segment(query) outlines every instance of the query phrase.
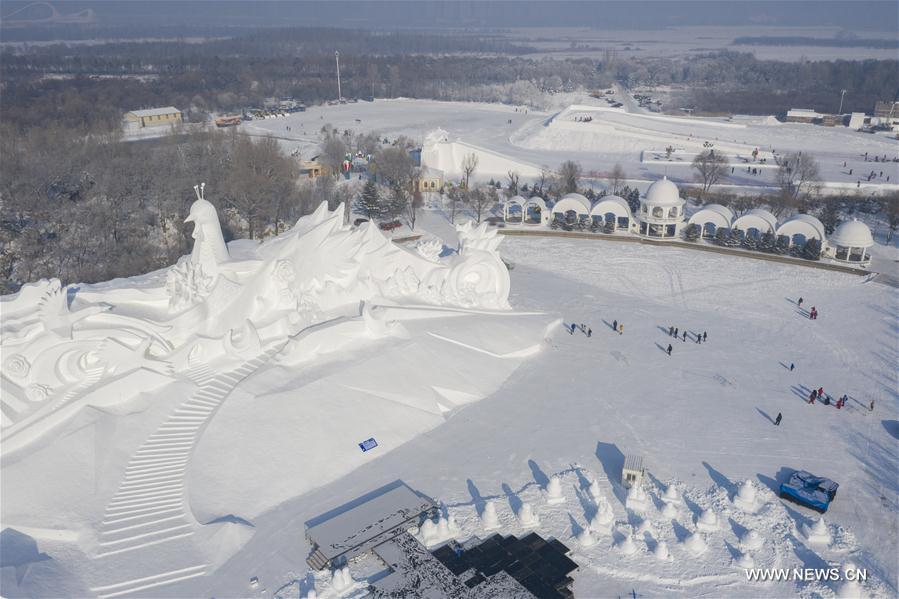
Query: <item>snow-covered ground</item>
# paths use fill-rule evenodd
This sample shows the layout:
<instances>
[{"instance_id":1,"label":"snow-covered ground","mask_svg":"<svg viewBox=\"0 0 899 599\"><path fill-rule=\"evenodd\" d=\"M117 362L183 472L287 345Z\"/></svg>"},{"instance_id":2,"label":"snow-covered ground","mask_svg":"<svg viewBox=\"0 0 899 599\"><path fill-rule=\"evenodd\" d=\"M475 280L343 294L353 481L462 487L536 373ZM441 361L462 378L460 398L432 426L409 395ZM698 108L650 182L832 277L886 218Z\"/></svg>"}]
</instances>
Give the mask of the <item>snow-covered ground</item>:
<instances>
[{"instance_id":1,"label":"snow-covered ground","mask_svg":"<svg viewBox=\"0 0 899 599\"><path fill-rule=\"evenodd\" d=\"M310 107L307 111L280 118L248 122L241 127L251 134L278 136L288 151L298 150L305 159L318 153L319 129L328 122L339 130L376 131L392 140L403 134L422 144L428 134L440 128L461 148L447 148L433 166L458 179L461 159L471 151L484 154L475 177L504 179L510 167L518 170L526 181L540 166L554 171L564 160L578 160L586 172L607 173L616 162L622 164L630 180L646 182L666 175L679 182L693 181L694 173L688 158L691 152L701 151L707 141L734 157L734 172L722 179L721 185L734 190L768 188L774 184L774 168L764 168L756 176L747 171L753 149L758 148L764 157L767 153L810 152L817 158L825 188L852 193L870 194L899 189L899 162L873 163L874 155L891 160L899 156L899 141L881 134L873 135L838 127L780 123L767 117L735 117L731 119L672 117L615 110L582 95L570 94L570 106L555 113L502 105L401 99ZM669 145L681 151L669 161L656 158ZM581 116L592 116L591 122L576 122ZM870 182L865 179L872 170L876 175Z\"/></svg>"},{"instance_id":2,"label":"snow-covered ground","mask_svg":"<svg viewBox=\"0 0 899 599\"><path fill-rule=\"evenodd\" d=\"M186 471L190 510L202 526L189 545L168 543L122 554L113 562L87 558L104 526L96 524L131 447L179 400L178 386L103 412L3 464L4 545L3 596L274 596L303 596L314 585L321 597L362 596L366 579L383 569L372 559L350 567L356 583L338 593L327 574L308 572L304 521L397 478L437 500L460 525L459 538L483 533L478 515L494 499L503 533L523 532L515 513L528 502L539 516L538 532L566 541L581 569L574 575L576 596L678 596L831 597L839 586L829 582L750 583L735 562L745 554L740 539L750 530L758 531L764 545L749 552L758 567L823 567L851 562L868 571L867 592L879 597L896 596L897 507L897 310L895 290L857 276L668 247L548 238L506 238L500 249L513 267L511 304L518 313L545 313L592 327L592 338L554 328L540 352L509 373L495 359L479 365L450 350L440 338L467 338L470 347L521 345L534 326L516 315L508 331L491 319L461 327L436 320L406 321L407 336L370 345L349 344L345 353L294 369L269 366L239 384L206 428ZM804 535L818 515L774 497L777 483L794 467L831 477L842 486L825 520L832 542L817 545ZM364 456L352 472L327 465L348 463L342 444L367 427L343 434L339 412L306 410L338 390L357 406L364 395L381 407L368 427L388 442ZM617 483L625 454L644 456L650 502L643 513L625 509L625 492ZM396 410L423 384L443 389L438 402L459 400L448 419L417 409ZM612 523L593 526L594 546L584 547L577 538L599 508L587 488L594 479L612 509ZM832 396L850 395L846 409L805 402L807 391L821 386ZM698 554L690 538L704 509L716 514L718 525L701 534L707 549ZM426 211L422 226L454 242L451 226L438 211ZM735 506L733 496L746 479L758 493L754 512ZM668 338L668 326L709 334L705 344ZM559 475L565 502L550 503L542 489L551 475ZM794 304L799 295L819 309L820 319L810 322ZM661 510L669 485L684 496L674 512ZM664 541L672 557L660 561L652 552ZM90 589L101 578L130 584ZM615 319L625 327L621 336L607 326ZM174 572L158 587L155 572ZM636 552L626 552L631 534ZM480 392L490 396L468 404Z\"/></svg>"}]
</instances>

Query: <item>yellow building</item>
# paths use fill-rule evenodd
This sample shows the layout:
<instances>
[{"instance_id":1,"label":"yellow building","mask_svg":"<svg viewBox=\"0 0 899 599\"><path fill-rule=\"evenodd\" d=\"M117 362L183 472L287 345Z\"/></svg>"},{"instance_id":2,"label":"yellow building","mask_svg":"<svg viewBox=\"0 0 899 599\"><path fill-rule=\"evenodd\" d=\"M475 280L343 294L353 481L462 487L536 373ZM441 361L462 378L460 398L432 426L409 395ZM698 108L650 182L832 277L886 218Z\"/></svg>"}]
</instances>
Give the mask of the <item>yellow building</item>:
<instances>
[{"instance_id":1,"label":"yellow building","mask_svg":"<svg viewBox=\"0 0 899 599\"><path fill-rule=\"evenodd\" d=\"M324 165L315 160L309 161L300 160L300 174L310 179L315 179L329 172L329 169Z\"/></svg>"},{"instance_id":2,"label":"yellow building","mask_svg":"<svg viewBox=\"0 0 899 599\"><path fill-rule=\"evenodd\" d=\"M175 107L169 106L160 108L146 109L131 111L125 114L124 119L126 129L140 129L148 127L163 126L179 124L182 122L182 112Z\"/></svg>"},{"instance_id":3,"label":"yellow building","mask_svg":"<svg viewBox=\"0 0 899 599\"><path fill-rule=\"evenodd\" d=\"M423 166L418 176L417 185L418 191L423 192L438 192L443 186L444 181L442 171L435 169L428 168Z\"/></svg>"}]
</instances>

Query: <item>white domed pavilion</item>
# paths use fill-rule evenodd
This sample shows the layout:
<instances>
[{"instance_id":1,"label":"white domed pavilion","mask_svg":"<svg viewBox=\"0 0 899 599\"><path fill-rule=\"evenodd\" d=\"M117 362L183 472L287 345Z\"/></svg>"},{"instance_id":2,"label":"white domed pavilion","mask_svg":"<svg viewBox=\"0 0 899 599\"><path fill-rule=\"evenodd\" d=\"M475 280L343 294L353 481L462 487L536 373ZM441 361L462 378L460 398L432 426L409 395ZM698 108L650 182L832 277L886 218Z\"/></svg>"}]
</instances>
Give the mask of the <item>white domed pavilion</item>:
<instances>
[{"instance_id":1,"label":"white domed pavilion","mask_svg":"<svg viewBox=\"0 0 899 599\"><path fill-rule=\"evenodd\" d=\"M856 219L845 222L838 226L828 240L828 247L825 254L835 260L859 264L870 264L870 256L867 249L874 245L872 233L867 225Z\"/></svg>"},{"instance_id":2,"label":"white domed pavilion","mask_svg":"<svg viewBox=\"0 0 899 599\"><path fill-rule=\"evenodd\" d=\"M801 247L811 239L816 239L823 244L825 240L825 229L820 220L813 216L806 214L796 214L778 227L776 231L777 238L784 237L788 237L790 246L797 245Z\"/></svg>"},{"instance_id":3,"label":"white domed pavilion","mask_svg":"<svg viewBox=\"0 0 899 599\"><path fill-rule=\"evenodd\" d=\"M591 209L590 214L595 224L610 225L613 231L620 229L625 231L629 231L633 219L630 208L626 200L616 195L607 195L602 197L595 203Z\"/></svg>"},{"instance_id":4,"label":"white domed pavilion","mask_svg":"<svg viewBox=\"0 0 899 599\"><path fill-rule=\"evenodd\" d=\"M693 214L689 220L689 224L697 224L700 228L700 238L707 237L714 237L718 229L729 229L734 219L734 213L728 208L719 204L708 204Z\"/></svg>"},{"instance_id":5,"label":"white domed pavilion","mask_svg":"<svg viewBox=\"0 0 899 599\"><path fill-rule=\"evenodd\" d=\"M684 207L685 201L680 196L677 186L666 177L651 184L646 193L641 199L638 217L640 235L653 238L677 238L684 223Z\"/></svg>"}]
</instances>

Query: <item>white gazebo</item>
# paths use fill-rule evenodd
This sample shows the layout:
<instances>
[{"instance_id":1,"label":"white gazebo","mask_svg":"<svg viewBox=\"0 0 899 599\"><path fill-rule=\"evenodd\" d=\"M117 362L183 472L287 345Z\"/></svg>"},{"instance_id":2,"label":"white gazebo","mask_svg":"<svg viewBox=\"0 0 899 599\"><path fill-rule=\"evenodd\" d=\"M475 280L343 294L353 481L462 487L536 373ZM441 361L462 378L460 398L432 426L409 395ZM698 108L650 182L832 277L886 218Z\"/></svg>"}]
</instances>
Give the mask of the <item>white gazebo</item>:
<instances>
[{"instance_id":1,"label":"white gazebo","mask_svg":"<svg viewBox=\"0 0 899 599\"><path fill-rule=\"evenodd\" d=\"M589 218L591 207L590 201L583 195L576 193L569 193L560 198L553 206L551 212L553 219L559 219L572 223Z\"/></svg>"},{"instance_id":2,"label":"white gazebo","mask_svg":"<svg viewBox=\"0 0 899 599\"><path fill-rule=\"evenodd\" d=\"M773 234L777 227L777 221L775 216L766 210L760 209L754 209L748 211L733 221L731 228L735 231L740 231L745 235L759 239L764 235L769 233Z\"/></svg>"},{"instance_id":3,"label":"white gazebo","mask_svg":"<svg viewBox=\"0 0 899 599\"><path fill-rule=\"evenodd\" d=\"M545 224L548 219L549 213L544 199L538 196L532 196L523 202L523 223L529 225L536 225Z\"/></svg>"},{"instance_id":4,"label":"white gazebo","mask_svg":"<svg viewBox=\"0 0 899 599\"><path fill-rule=\"evenodd\" d=\"M528 201L523 197L519 195L515 195L505 201L503 205L503 212L504 222L507 224L521 224L524 219L525 203Z\"/></svg>"},{"instance_id":5,"label":"white gazebo","mask_svg":"<svg viewBox=\"0 0 899 599\"><path fill-rule=\"evenodd\" d=\"M823 245L826 236L825 229L820 220L813 216L806 214L797 214L786 221L777 228L776 234L779 238L783 236L789 238L789 246L804 246L806 242L813 238L819 240Z\"/></svg>"},{"instance_id":6,"label":"white gazebo","mask_svg":"<svg viewBox=\"0 0 899 599\"><path fill-rule=\"evenodd\" d=\"M867 225L857 220L857 218L839 225L827 241L828 246L825 251L825 255L837 261L846 262L863 265L869 264L871 259L868 249L874 245L872 233Z\"/></svg>"},{"instance_id":7,"label":"white gazebo","mask_svg":"<svg viewBox=\"0 0 899 599\"><path fill-rule=\"evenodd\" d=\"M700 228L700 238L707 237L714 237L718 229L725 228L730 228L734 218L733 212L728 208L719 204L708 204L693 214L688 221L689 224L697 224Z\"/></svg>"},{"instance_id":8,"label":"white gazebo","mask_svg":"<svg viewBox=\"0 0 899 599\"><path fill-rule=\"evenodd\" d=\"M593 206L590 211L590 216L595 224L600 224L607 225L611 222L613 231L620 229L629 230L633 221L633 217L629 206L626 200L616 195L606 195L599 199Z\"/></svg>"},{"instance_id":9,"label":"white gazebo","mask_svg":"<svg viewBox=\"0 0 899 599\"><path fill-rule=\"evenodd\" d=\"M685 200L681 199L677 186L664 177L651 184L646 193L641 199L638 217L640 235L655 238L674 238L678 236L684 223L684 208Z\"/></svg>"}]
</instances>

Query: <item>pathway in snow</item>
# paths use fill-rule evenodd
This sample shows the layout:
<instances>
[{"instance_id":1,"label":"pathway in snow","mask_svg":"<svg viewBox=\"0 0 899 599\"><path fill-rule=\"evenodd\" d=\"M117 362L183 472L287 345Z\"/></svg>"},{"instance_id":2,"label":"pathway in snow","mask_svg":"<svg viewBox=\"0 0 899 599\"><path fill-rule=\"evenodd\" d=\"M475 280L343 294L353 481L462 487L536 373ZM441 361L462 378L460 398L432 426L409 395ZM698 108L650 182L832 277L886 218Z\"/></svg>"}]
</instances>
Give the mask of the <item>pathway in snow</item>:
<instances>
[{"instance_id":1,"label":"pathway in snow","mask_svg":"<svg viewBox=\"0 0 899 599\"><path fill-rule=\"evenodd\" d=\"M128 461L123 478L116 493L107 506L98 530L99 538L95 561L122 559L122 569L104 564L103 572L130 571L128 565L141 562L140 551L157 545L174 543L190 538L201 525L194 518L188 504L189 499L186 476L191 455L205 427L223 401L238 385L284 347L280 344L247 361L234 370L216 374L204 363L187 374L198 386L198 390L179 406L137 450ZM90 589L103 598L117 597L205 575L207 563L196 563L154 574L112 582L102 581Z\"/></svg>"}]
</instances>

